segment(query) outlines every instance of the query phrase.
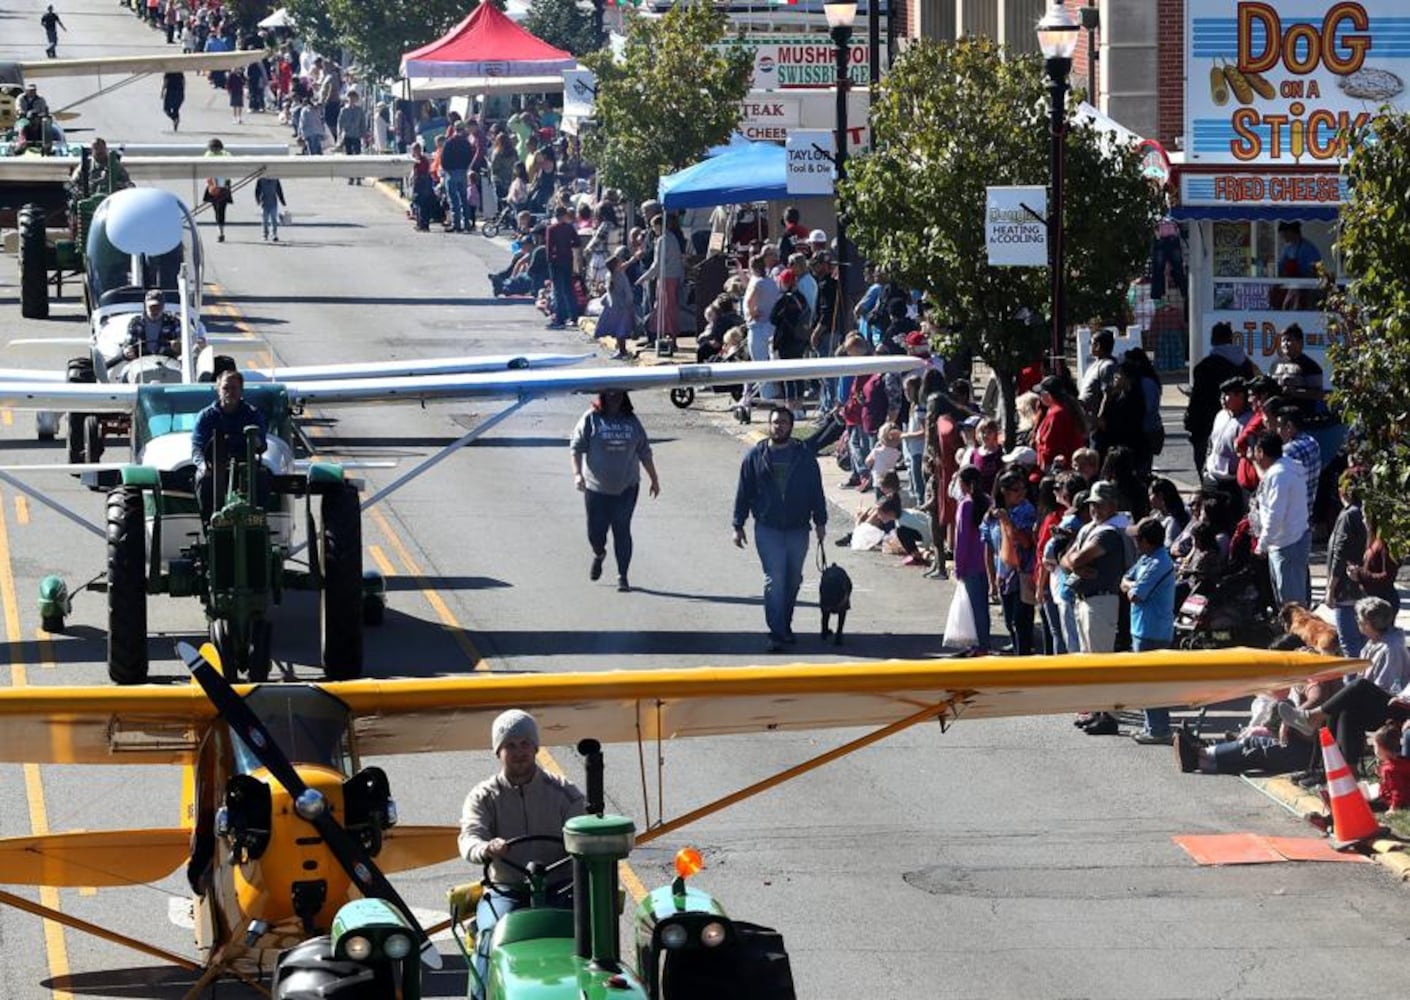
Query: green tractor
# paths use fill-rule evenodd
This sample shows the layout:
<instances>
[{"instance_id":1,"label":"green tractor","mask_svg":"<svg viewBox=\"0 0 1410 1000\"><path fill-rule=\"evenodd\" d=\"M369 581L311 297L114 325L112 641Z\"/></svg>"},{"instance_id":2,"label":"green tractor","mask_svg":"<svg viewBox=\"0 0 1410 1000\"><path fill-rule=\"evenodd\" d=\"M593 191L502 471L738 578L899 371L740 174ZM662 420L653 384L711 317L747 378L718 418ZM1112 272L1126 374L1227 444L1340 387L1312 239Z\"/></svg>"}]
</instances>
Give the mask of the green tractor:
<instances>
[{"instance_id":1,"label":"green tractor","mask_svg":"<svg viewBox=\"0 0 1410 1000\"><path fill-rule=\"evenodd\" d=\"M21 312L25 318L44 319L50 315L50 285L56 296L62 296L65 279L82 280L85 271L84 250L88 226L98 205L113 191L113 179L121 173L117 153L109 152L105 170L95 171L87 148L63 142L48 116L33 122L20 118L11 130L0 132L0 157L68 156L81 158L77 180L20 180L0 182L0 227L15 230ZM25 134L37 131L36 141L25 141ZM4 118L4 97L0 95L0 121Z\"/></svg>"},{"instance_id":2,"label":"green tractor","mask_svg":"<svg viewBox=\"0 0 1410 1000\"><path fill-rule=\"evenodd\" d=\"M360 677L363 663L363 624L381 622L385 590L379 575L363 573L359 492L339 465L315 462L300 470L294 461L289 400L283 386L271 383L248 386L244 398L266 417L266 450L258 452L259 430L248 427L244 454L212 456L213 508L203 519L193 480L190 433L201 410L214 399L210 384L142 384L132 422L133 465L83 474L88 485L107 487L107 578L90 585L107 593L109 675L118 684L144 683L148 675L148 596L197 597L204 607L210 634L229 676L264 682L271 672L271 611L288 589L318 591L322 666L329 681ZM53 575L41 582L40 609L46 630L60 629L71 606L68 587ZM296 503L301 498L308 556L306 567L292 563Z\"/></svg>"},{"instance_id":3,"label":"green tractor","mask_svg":"<svg viewBox=\"0 0 1410 1000\"><path fill-rule=\"evenodd\" d=\"M451 927L470 971L466 996L471 1000L793 1000L795 994L790 965L781 935L774 930L730 919L714 897L685 883L703 867L698 852L685 848L676 858L677 879L645 896L633 915L634 963L622 960L619 938L623 896L618 880L618 866L632 851L636 827L629 818L604 814L601 749L595 740L583 740L578 747L588 766L588 814L568 821L561 838L568 857L547 869L532 863L524 869L521 890L530 903L499 918L491 932L485 980L476 971L474 913L489 877L450 890ZM421 971L409 922L387 902L359 900L341 909L331 935L307 941L281 955L273 976L273 1000L320 997L355 1000L396 996L417 1000L422 996ZM551 905L547 888L551 870L563 865L572 868L572 909Z\"/></svg>"}]
</instances>

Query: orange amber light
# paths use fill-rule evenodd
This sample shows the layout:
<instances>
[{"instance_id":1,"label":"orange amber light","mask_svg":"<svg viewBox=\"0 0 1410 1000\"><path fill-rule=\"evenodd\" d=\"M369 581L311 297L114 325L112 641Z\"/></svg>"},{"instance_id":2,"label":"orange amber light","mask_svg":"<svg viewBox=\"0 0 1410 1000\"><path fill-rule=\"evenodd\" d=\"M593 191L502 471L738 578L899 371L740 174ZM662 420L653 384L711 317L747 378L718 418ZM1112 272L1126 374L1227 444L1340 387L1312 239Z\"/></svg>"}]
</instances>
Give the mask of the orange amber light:
<instances>
[{"instance_id":1,"label":"orange amber light","mask_svg":"<svg viewBox=\"0 0 1410 1000\"><path fill-rule=\"evenodd\" d=\"M688 878L700 872L704 867L703 859L699 851L692 847L684 847L676 855L674 861L675 870L680 878Z\"/></svg>"}]
</instances>

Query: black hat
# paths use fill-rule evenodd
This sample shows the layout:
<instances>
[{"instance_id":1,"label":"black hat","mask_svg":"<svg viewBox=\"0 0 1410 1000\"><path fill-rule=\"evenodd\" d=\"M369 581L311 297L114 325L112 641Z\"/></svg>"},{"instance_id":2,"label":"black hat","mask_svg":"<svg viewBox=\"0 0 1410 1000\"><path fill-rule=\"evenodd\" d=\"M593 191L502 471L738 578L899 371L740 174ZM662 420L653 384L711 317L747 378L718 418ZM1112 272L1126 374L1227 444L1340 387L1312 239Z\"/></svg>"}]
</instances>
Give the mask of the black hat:
<instances>
[{"instance_id":1,"label":"black hat","mask_svg":"<svg viewBox=\"0 0 1410 1000\"><path fill-rule=\"evenodd\" d=\"M1226 380L1220 384L1219 388L1221 393L1237 393L1244 394L1247 390L1247 382L1242 378L1234 377Z\"/></svg>"},{"instance_id":2,"label":"black hat","mask_svg":"<svg viewBox=\"0 0 1410 1000\"><path fill-rule=\"evenodd\" d=\"M1300 429L1304 426L1305 416L1301 407L1294 403L1286 403L1277 407L1273 414L1280 420L1286 420L1292 422Z\"/></svg>"},{"instance_id":3,"label":"black hat","mask_svg":"<svg viewBox=\"0 0 1410 1000\"><path fill-rule=\"evenodd\" d=\"M1278 383L1266 374L1260 374L1247 380L1246 385L1247 392L1265 399L1276 394L1279 390Z\"/></svg>"}]
</instances>

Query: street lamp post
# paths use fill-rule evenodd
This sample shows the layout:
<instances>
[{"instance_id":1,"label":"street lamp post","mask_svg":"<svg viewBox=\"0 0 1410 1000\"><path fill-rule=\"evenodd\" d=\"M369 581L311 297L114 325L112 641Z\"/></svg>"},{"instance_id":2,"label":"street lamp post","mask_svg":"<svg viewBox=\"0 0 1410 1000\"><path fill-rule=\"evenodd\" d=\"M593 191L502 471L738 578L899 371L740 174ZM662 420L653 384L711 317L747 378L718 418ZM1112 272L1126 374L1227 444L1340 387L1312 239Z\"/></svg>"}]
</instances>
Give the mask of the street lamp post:
<instances>
[{"instance_id":1,"label":"street lamp post","mask_svg":"<svg viewBox=\"0 0 1410 1000\"><path fill-rule=\"evenodd\" d=\"M837 0L823 5L831 36L835 44L836 78L836 123L834 160L838 186L845 179L848 135L847 94L849 79L848 71L850 44L857 7L855 0ZM839 339L846 333L850 319L847 291L849 260L849 245L840 200L835 196L834 201L836 212L836 281L837 285L836 304L833 316L833 332Z\"/></svg>"},{"instance_id":2,"label":"street lamp post","mask_svg":"<svg viewBox=\"0 0 1410 1000\"><path fill-rule=\"evenodd\" d=\"M1078 38L1079 24L1062 3L1053 2L1037 26L1039 47L1044 56L1050 99L1050 167L1051 201L1049 208L1048 231L1052 318L1051 371L1056 372L1064 356L1065 328L1065 280L1063 180L1064 176L1064 144L1066 127L1065 100L1069 86L1068 79Z\"/></svg>"}]
</instances>

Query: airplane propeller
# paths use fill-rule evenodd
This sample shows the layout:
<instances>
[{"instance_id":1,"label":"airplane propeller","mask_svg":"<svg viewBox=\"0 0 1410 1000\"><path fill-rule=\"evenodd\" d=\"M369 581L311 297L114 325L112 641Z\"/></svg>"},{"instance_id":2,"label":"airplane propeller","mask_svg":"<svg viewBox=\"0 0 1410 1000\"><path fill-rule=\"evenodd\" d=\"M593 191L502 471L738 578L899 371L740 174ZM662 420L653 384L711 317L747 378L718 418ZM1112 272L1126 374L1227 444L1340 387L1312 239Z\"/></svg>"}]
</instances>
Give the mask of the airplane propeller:
<instances>
[{"instance_id":1,"label":"airplane propeller","mask_svg":"<svg viewBox=\"0 0 1410 1000\"><path fill-rule=\"evenodd\" d=\"M291 797L296 813L316 829L349 877L365 897L385 900L399 909L419 936L422 963L435 970L441 967L441 957L409 907L386 878L358 840L349 834L333 816L323 795L305 783L258 717L234 690L226 678L190 643L178 642L177 652L224 720Z\"/></svg>"}]
</instances>

